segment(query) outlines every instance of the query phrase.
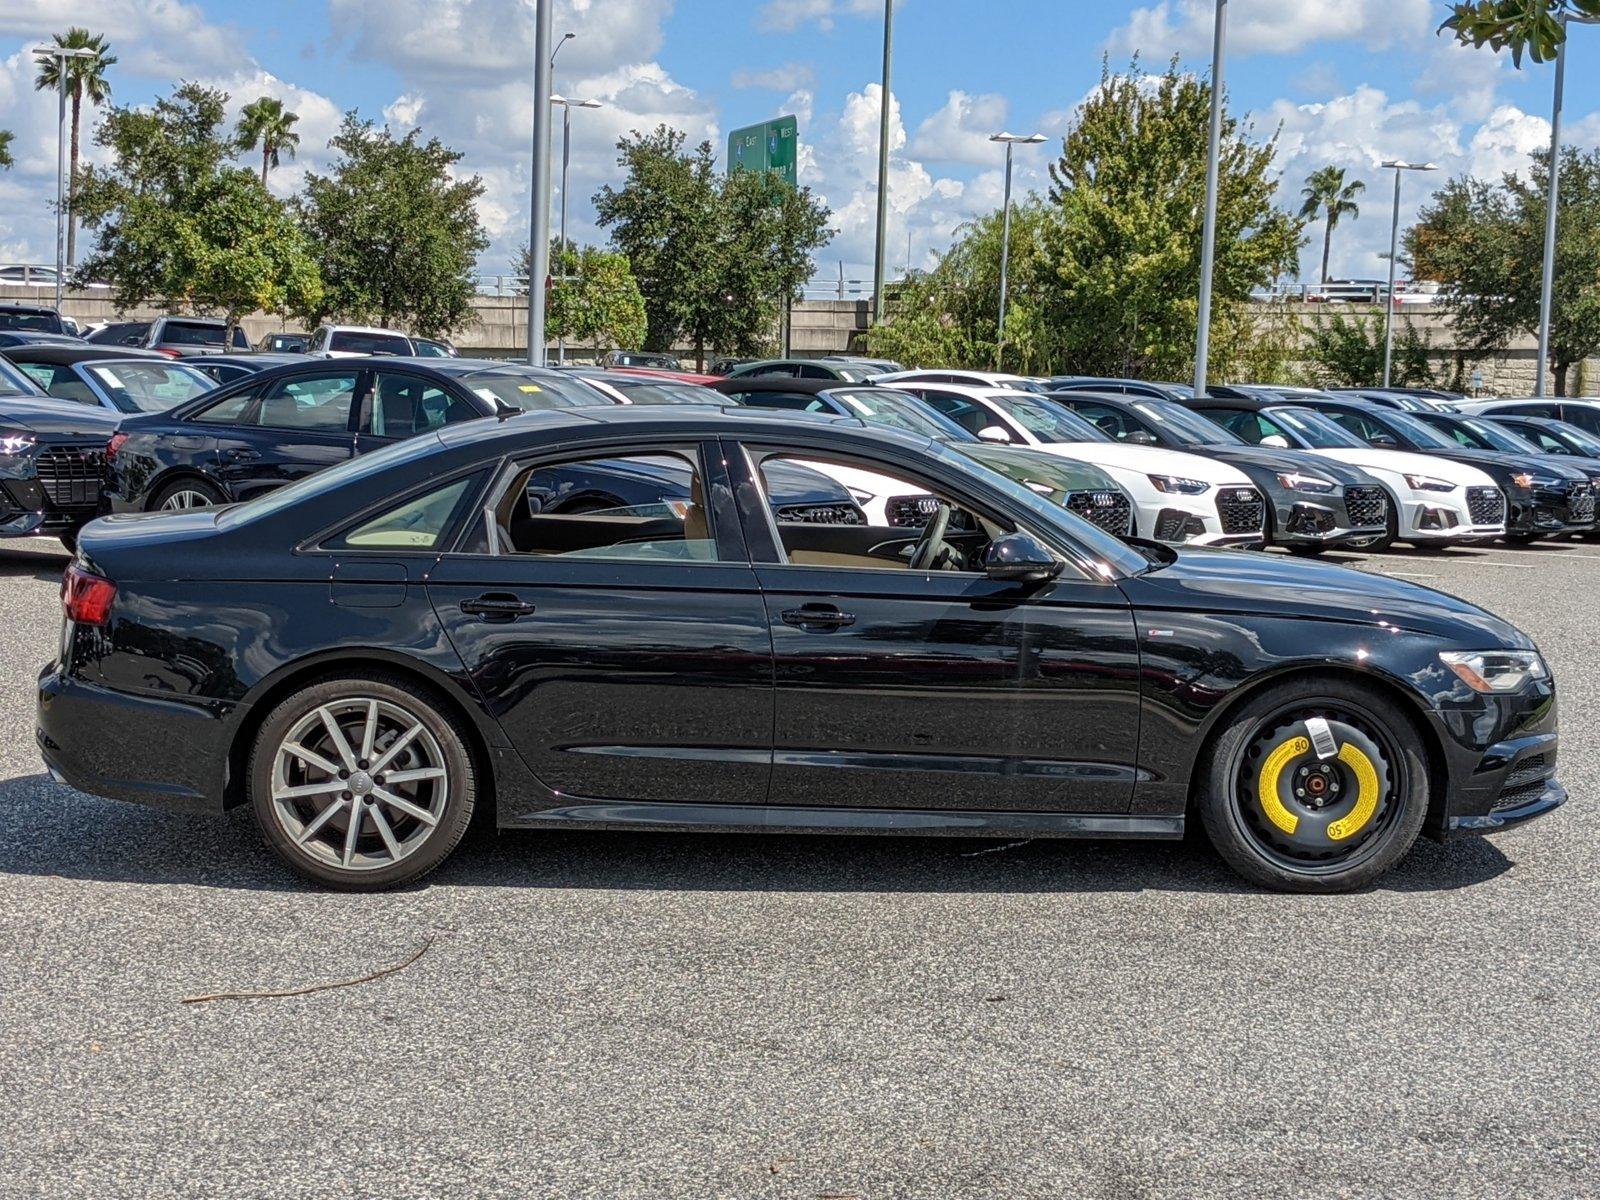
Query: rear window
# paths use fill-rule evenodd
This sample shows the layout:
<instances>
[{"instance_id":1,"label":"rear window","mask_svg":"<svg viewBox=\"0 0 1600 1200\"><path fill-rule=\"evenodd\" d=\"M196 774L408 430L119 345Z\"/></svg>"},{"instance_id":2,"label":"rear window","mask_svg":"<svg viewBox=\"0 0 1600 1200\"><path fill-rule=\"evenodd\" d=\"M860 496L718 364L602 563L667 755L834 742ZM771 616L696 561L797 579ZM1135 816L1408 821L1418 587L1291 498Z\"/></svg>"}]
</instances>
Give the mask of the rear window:
<instances>
[{"instance_id":1,"label":"rear window","mask_svg":"<svg viewBox=\"0 0 1600 1200\"><path fill-rule=\"evenodd\" d=\"M408 339L399 335L350 331L337 331L332 334L328 348L331 351L370 355L377 354L409 357L412 353L412 347Z\"/></svg>"},{"instance_id":2,"label":"rear window","mask_svg":"<svg viewBox=\"0 0 1600 1200\"><path fill-rule=\"evenodd\" d=\"M60 333L64 331L62 321L56 313L24 310L0 309L0 330L52 333Z\"/></svg>"},{"instance_id":3,"label":"rear window","mask_svg":"<svg viewBox=\"0 0 1600 1200\"><path fill-rule=\"evenodd\" d=\"M169 320L161 327L160 344L176 346L214 347L221 348L225 345L224 336L226 329L224 325L176 320ZM235 327L233 348L247 351L251 348L242 328Z\"/></svg>"}]
</instances>

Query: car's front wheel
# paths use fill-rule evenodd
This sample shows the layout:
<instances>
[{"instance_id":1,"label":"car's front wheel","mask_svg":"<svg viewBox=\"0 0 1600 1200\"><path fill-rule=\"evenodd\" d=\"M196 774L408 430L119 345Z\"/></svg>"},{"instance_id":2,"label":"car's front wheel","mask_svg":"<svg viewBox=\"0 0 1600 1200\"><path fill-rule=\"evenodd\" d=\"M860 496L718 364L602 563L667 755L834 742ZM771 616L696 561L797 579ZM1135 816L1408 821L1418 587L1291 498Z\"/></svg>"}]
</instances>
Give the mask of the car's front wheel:
<instances>
[{"instance_id":1,"label":"car's front wheel","mask_svg":"<svg viewBox=\"0 0 1600 1200\"><path fill-rule=\"evenodd\" d=\"M445 706L403 678L377 675L324 680L293 694L269 713L254 742L248 774L251 805L267 844L296 871L326 886L348 890L377 890L413 881L439 865L454 850L470 823L476 792L475 775L464 732Z\"/></svg>"},{"instance_id":2,"label":"car's front wheel","mask_svg":"<svg viewBox=\"0 0 1600 1200\"><path fill-rule=\"evenodd\" d=\"M192 479L184 479L171 482L156 493L149 506L151 511L172 512L214 506L224 503L226 498L219 489L203 481Z\"/></svg>"},{"instance_id":3,"label":"car's front wheel","mask_svg":"<svg viewBox=\"0 0 1600 1200\"><path fill-rule=\"evenodd\" d=\"M1411 717L1383 694L1341 678L1280 684L1250 701L1211 742L1201 763L1197 804L1207 834L1221 856L1246 879L1282 891L1337 893L1364 886L1389 869L1408 852L1420 832L1428 805L1428 767L1421 750L1422 737Z\"/></svg>"}]
</instances>

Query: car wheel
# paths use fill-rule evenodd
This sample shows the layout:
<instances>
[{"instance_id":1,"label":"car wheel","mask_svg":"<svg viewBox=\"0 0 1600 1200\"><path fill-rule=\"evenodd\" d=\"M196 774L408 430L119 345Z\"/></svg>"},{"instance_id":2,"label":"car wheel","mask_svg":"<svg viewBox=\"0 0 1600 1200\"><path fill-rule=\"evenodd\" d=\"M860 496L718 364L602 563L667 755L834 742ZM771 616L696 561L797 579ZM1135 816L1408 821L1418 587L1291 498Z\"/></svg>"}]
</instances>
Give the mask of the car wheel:
<instances>
[{"instance_id":1,"label":"car wheel","mask_svg":"<svg viewBox=\"0 0 1600 1200\"><path fill-rule=\"evenodd\" d=\"M1393 702L1363 686L1341 680L1310 680L1273 687L1248 703L1212 741L1201 764L1198 807L1207 834L1220 855L1244 878L1279 891L1330 893L1357 889L1381 875L1409 851L1421 830L1429 799L1427 764L1421 752L1422 736L1410 717Z\"/></svg>"},{"instance_id":2,"label":"car wheel","mask_svg":"<svg viewBox=\"0 0 1600 1200\"><path fill-rule=\"evenodd\" d=\"M213 506L224 503L226 498L220 490L205 482L193 479L184 479L172 482L160 489L150 503L149 511L180 511Z\"/></svg>"},{"instance_id":3,"label":"car wheel","mask_svg":"<svg viewBox=\"0 0 1600 1200\"><path fill-rule=\"evenodd\" d=\"M311 685L280 703L266 719L256 737L248 770L250 801L266 843L297 872L325 886L346 890L377 890L413 881L439 865L454 849L470 824L476 793L475 774L464 731L444 707L407 679L375 675L328 680Z\"/></svg>"},{"instance_id":4,"label":"car wheel","mask_svg":"<svg viewBox=\"0 0 1600 1200\"><path fill-rule=\"evenodd\" d=\"M1293 555L1309 557L1319 556L1327 550L1327 546L1319 543L1312 543L1299 542L1295 543L1288 543L1285 548Z\"/></svg>"},{"instance_id":5,"label":"car wheel","mask_svg":"<svg viewBox=\"0 0 1600 1200\"><path fill-rule=\"evenodd\" d=\"M1541 539L1543 535L1538 533L1515 533L1506 535L1505 539L1508 543L1520 546L1532 545Z\"/></svg>"}]
</instances>

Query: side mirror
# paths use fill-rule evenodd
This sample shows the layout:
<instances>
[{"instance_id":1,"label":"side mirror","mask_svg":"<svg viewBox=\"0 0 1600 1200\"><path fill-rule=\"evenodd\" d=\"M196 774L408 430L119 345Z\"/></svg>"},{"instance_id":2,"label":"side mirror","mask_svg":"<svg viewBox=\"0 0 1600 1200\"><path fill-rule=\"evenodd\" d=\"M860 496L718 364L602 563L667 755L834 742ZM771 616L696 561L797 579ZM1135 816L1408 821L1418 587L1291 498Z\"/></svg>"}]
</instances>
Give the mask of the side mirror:
<instances>
[{"instance_id":1,"label":"side mirror","mask_svg":"<svg viewBox=\"0 0 1600 1200\"><path fill-rule=\"evenodd\" d=\"M1009 444L1011 439L1002 427L995 425L991 425L980 430L978 434L980 439L1003 444Z\"/></svg>"},{"instance_id":2,"label":"side mirror","mask_svg":"<svg viewBox=\"0 0 1600 1200\"><path fill-rule=\"evenodd\" d=\"M1041 583L1055 578L1062 572L1063 564L1050 550L1031 534L1024 532L1014 532L997 537L988 546L983 557L984 571L988 578L996 581L1026 583Z\"/></svg>"},{"instance_id":3,"label":"side mirror","mask_svg":"<svg viewBox=\"0 0 1600 1200\"><path fill-rule=\"evenodd\" d=\"M1157 438L1146 430L1132 430L1127 433L1123 440L1127 443L1146 446L1152 446L1157 444Z\"/></svg>"},{"instance_id":4,"label":"side mirror","mask_svg":"<svg viewBox=\"0 0 1600 1200\"><path fill-rule=\"evenodd\" d=\"M1273 434L1264 436L1258 444L1265 447L1284 449L1290 449L1289 441L1281 435Z\"/></svg>"}]
</instances>

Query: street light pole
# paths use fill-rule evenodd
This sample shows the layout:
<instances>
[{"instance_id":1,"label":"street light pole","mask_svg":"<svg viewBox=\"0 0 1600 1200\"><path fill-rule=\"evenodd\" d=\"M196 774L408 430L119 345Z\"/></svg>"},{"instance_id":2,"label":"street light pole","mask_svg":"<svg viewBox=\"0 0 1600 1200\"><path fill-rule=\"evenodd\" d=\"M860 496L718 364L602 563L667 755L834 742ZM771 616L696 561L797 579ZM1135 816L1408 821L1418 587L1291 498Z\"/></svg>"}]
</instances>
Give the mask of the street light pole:
<instances>
[{"instance_id":1,"label":"street light pole","mask_svg":"<svg viewBox=\"0 0 1600 1200\"><path fill-rule=\"evenodd\" d=\"M561 246L562 261L558 266L565 273L565 256L571 251L567 231L568 197L568 178L570 162L570 112L573 107L592 109L603 107L600 102L593 100L573 100L557 95L551 97L551 104L560 106L563 112L562 159L560 183L560 210L558 239ZM557 364L565 364L564 334L558 338L557 355Z\"/></svg>"},{"instance_id":2,"label":"street light pole","mask_svg":"<svg viewBox=\"0 0 1600 1200\"><path fill-rule=\"evenodd\" d=\"M1218 198L1220 146L1224 84L1224 66L1226 42L1227 0L1216 0L1211 83L1211 102L1204 220L1202 241L1201 272L1193 391L1197 398L1205 397L1208 364Z\"/></svg>"},{"instance_id":3,"label":"street light pole","mask_svg":"<svg viewBox=\"0 0 1600 1200\"><path fill-rule=\"evenodd\" d=\"M873 322L882 323L885 307L884 289L885 285L886 239L888 191L889 145L891 114L892 41L894 0L884 0L884 27L880 122L880 132L874 273Z\"/></svg>"},{"instance_id":4,"label":"street light pole","mask_svg":"<svg viewBox=\"0 0 1600 1200\"><path fill-rule=\"evenodd\" d=\"M1014 147L1019 144L1030 145L1042 143L1046 139L1042 134L1018 135L1003 132L990 137L991 142L1005 144L1002 237L999 284L999 304L995 361L996 371L1000 370L1002 365L1008 300L1008 280L1013 158Z\"/></svg>"},{"instance_id":5,"label":"street light pole","mask_svg":"<svg viewBox=\"0 0 1600 1200\"><path fill-rule=\"evenodd\" d=\"M1396 265L1398 253L1398 239L1401 187L1401 175L1403 171L1432 171L1438 169L1433 163L1415 164L1392 160L1381 164L1384 169L1394 169L1394 186L1388 282L1385 317L1384 356L1382 386L1387 389L1391 384L1392 362L1393 318L1395 301Z\"/></svg>"},{"instance_id":6,"label":"street light pole","mask_svg":"<svg viewBox=\"0 0 1600 1200\"><path fill-rule=\"evenodd\" d=\"M549 272L550 213L551 85L553 58L551 46L554 0L537 0L535 24L534 126L531 179L531 200L528 295L528 356L530 365L545 366L546 295L545 282Z\"/></svg>"},{"instance_id":7,"label":"street light pole","mask_svg":"<svg viewBox=\"0 0 1600 1200\"><path fill-rule=\"evenodd\" d=\"M65 257L66 189L66 168L68 60L95 57L96 51L85 48L69 48L57 45L34 48L34 56L57 59L59 88L58 105L58 156L56 176L57 188L55 281L55 308L59 314L63 304L63 288L66 269Z\"/></svg>"}]
</instances>

